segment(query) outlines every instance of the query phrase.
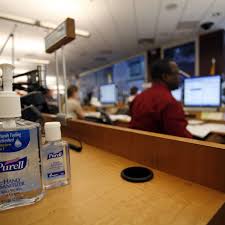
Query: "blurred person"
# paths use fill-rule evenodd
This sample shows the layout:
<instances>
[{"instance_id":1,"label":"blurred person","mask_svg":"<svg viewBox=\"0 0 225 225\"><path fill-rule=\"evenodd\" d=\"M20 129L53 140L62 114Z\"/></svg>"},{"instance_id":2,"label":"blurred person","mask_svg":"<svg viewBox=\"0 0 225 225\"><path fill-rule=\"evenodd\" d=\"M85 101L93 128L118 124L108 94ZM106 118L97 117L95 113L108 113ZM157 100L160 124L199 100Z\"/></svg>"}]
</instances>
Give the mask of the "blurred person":
<instances>
[{"instance_id":1,"label":"blurred person","mask_svg":"<svg viewBox=\"0 0 225 225\"><path fill-rule=\"evenodd\" d=\"M75 119L84 119L84 112L81 106L79 98L79 91L77 86L73 85L72 85L68 87L67 92L67 96L68 98L67 103L68 115ZM65 104L63 107L64 113L65 111Z\"/></svg>"},{"instance_id":2,"label":"blurred person","mask_svg":"<svg viewBox=\"0 0 225 225\"><path fill-rule=\"evenodd\" d=\"M138 93L138 88L136 86L132 86L134 87L131 87L130 91L130 95L127 100L127 103L130 104L132 104L130 103L134 100Z\"/></svg>"}]
</instances>

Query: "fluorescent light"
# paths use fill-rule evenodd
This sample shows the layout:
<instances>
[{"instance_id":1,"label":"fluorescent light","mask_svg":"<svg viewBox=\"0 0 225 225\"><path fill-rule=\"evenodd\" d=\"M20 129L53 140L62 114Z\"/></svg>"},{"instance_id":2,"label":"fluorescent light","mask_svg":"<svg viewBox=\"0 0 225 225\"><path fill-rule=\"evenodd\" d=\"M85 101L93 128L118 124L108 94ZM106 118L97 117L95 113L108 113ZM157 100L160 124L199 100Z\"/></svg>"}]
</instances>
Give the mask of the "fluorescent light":
<instances>
[{"instance_id":1,"label":"fluorescent light","mask_svg":"<svg viewBox=\"0 0 225 225\"><path fill-rule=\"evenodd\" d=\"M27 58L20 58L19 61L24 62L32 63L39 64L45 64L46 65L50 63L50 61L48 60L39 59Z\"/></svg>"},{"instance_id":2,"label":"fluorescent light","mask_svg":"<svg viewBox=\"0 0 225 225\"><path fill-rule=\"evenodd\" d=\"M10 20L19 21L23 23L31 24L35 24L36 20L32 19L19 16L9 14L0 12L0 18L6 19Z\"/></svg>"},{"instance_id":3,"label":"fluorescent light","mask_svg":"<svg viewBox=\"0 0 225 225\"><path fill-rule=\"evenodd\" d=\"M24 23L29 25L36 26L49 29L54 29L58 26L56 24L50 23L46 21L41 22L41 20L39 24L37 24L37 20L32 19L19 16L17 16L0 12L0 18L7 20L10 20L16 22ZM90 37L90 35L91 35L89 31L78 29L75 30L76 35L84 37ZM39 20L38 21L39 23Z\"/></svg>"},{"instance_id":4,"label":"fluorescent light","mask_svg":"<svg viewBox=\"0 0 225 225\"><path fill-rule=\"evenodd\" d=\"M12 64L12 58L10 57L4 57L0 56L0 64L4 64L4 63L8 64ZM17 65L19 64L18 61L15 60L14 64L15 62L15 65Z\"/></svg>"},{"instance_id":5,"label":"fluorescent light","mask_svg":"<svg viewBox=\"0 0 225 225\"><path fill-rule=\"evenodd\" d=\"M76 35L84 37L90 37L91 33L90 35L90 32L83 30L79 29L75 29L75 31Z\"/></svg>"},{"instance_id":6,"label":"fluorescent light","mask_svg":"<svg viewBox=\"0 0 225 225\"><path fill-rule=\"evenodd\" d=\"M45 27L49 29L54 29L58 26L54 24L46 21L42 21L41 23L40 21L41 26Z\"/></svg>"}]
</instances>

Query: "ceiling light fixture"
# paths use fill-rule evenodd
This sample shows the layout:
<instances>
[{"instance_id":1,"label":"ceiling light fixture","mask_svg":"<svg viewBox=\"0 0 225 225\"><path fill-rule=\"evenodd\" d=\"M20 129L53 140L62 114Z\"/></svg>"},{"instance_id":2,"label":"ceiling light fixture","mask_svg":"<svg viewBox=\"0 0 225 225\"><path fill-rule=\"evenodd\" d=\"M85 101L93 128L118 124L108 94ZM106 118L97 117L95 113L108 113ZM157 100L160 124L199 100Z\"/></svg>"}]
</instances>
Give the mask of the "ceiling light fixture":
<instances>
[{"instance_id":1,"label":"ceiling light fixture","mask_svg":"<svg viewBox=\"0 0 225 225\"><path fill-rule=\"evenodd\" d=\"M168 10L175 10L178 6L178 4L176 3L170 3L168 4L164 7Z\"/></svg>"},{"instance_id":2,"label":"ceiling light fixture","mask_svg":"<svg viewBox=\"0 0 225 225\"><path fill-rule=\"evenodd\" d=\"M51 62L48 60L39 59L29 58L19 58L18 61L23 62L31 63L38 64L43 64L47 65Z\"/></svg>"},{"instance_id":3,"label":"ceiling light fixture","mask_svg":"<svg viewBox=\"0 0 225 225\"><path fill-rule=\"evenodd\" d=\"M58 26L57 25L50 23L46 22L42 22L38 20L34 20L29 18L26 18L18 16L10 15L11 14L0 13L0 19L1 19L17 23L20 23L32 26L42 27L41 28L53 30L54 29ZM84 38L89 38L91 36L90 32L85 30L79 29L75 29L75 32L77 36L86 37Z\"/></svg>"}]
</instances>

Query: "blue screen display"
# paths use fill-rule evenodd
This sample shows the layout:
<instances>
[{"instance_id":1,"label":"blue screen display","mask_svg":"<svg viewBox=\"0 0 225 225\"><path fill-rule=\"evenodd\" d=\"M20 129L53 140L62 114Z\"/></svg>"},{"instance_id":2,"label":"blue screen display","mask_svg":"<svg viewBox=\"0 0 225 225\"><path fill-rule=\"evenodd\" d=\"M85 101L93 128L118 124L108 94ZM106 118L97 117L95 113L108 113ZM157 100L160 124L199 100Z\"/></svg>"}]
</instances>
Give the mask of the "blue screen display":
<instances>
[{"instance_id":1,"label":"blue screen display","mask_svg":"<svg viewBox=\"0 0 225 225\"><path fill-rule=\"evenodd\" d=\"M142 91L142 85L144 82L146 70L145 72L145 55L138 55L140 56L133 57L126 60L121 61L117 63L92 72L86 74L80 77L80 87L83 98L89 93L95 91L94 95L100 99L100 86L112 83L116 85L117 90L118 100L122 100L129 95L130 88L133 86L137 86L140 91Z\"/></svg>"}]
</instances>

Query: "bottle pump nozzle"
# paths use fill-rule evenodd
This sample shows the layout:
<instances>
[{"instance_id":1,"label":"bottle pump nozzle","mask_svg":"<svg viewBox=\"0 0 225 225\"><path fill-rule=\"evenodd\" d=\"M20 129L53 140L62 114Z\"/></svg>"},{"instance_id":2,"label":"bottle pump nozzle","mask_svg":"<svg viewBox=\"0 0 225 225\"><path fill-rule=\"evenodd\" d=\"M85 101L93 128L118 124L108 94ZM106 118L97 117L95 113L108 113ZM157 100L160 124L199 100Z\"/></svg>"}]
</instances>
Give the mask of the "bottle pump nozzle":
<instances>
[{"instance_id":1,"label":"bottle pump nozzle","mask_svg":"<svg viewBox=\"0 0 225 225\"><path fill-rule=\"evenodd\" d=\"M14 123L16 122L12 123L12 118L14 122L14 118L21 117L21 109L20 98L16 93L12 91L13 77L13 71L14 67L10 64L0 64L0 68L2 71L3 91L0 92L0 106L1 104L0 117L2 119L11 119L11 123L8 124L16 124Z\"/></svg>"}]
</instances>

